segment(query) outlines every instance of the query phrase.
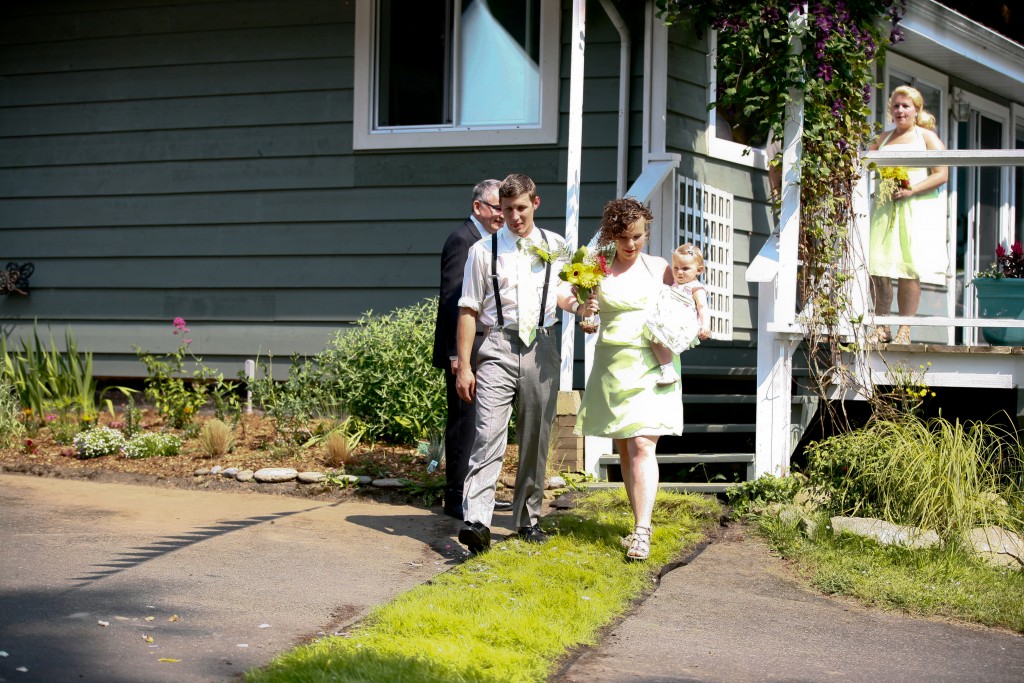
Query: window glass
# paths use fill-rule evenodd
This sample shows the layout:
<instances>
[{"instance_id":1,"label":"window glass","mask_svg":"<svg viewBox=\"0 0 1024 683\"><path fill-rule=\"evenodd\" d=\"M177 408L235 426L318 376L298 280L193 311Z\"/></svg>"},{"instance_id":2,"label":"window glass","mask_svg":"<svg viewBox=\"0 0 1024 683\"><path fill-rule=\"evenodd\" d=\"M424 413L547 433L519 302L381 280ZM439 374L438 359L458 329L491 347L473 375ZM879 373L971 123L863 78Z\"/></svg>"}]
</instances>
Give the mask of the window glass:
<instances>
[{"instance_id":1,"label":"window glass","mask_svg":"<svg viewBox=\"0 0 1024 683\"><path fill-rule=\"evenodd\" d=\"M541 119L540 34L540 0L460 0L461 13L453 17L451 0L380 0L378 14L379 35L377 45L377 127L538 125Z\"/></svg>"},{"instance_id":2,"label":"window glass","mask_svg":"<svg viewBox=\"0 0 1024 683\"><path fill-rule=\"evenodd\" d=\"M1014 233L1016 241L1024 242L1024 166L1017 165L1014 170L1015 178L1015 198L1014 205L1016 209L1015 214L1015 226ZM1024 121L1018 120L1015 129L1015 149L1024 149Z\"/></svg>"}]
</instances>

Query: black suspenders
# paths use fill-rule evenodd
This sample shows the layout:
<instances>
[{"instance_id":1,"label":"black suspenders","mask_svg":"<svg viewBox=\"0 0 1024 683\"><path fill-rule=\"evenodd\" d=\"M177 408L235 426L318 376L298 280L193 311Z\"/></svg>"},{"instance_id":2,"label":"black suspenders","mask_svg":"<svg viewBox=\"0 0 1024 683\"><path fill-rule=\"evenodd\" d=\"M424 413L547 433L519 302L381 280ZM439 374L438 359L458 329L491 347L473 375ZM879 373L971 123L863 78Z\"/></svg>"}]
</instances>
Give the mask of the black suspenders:
<instances>
[{"instance_id":1,"label":"black suspenders","mask_svg":"<svg viewBox=\"0 0 1024 683\"><path fill-rule=\"evenodd\" d=\"M494 292L497 314L497 321L499 329L504 327L503 306L500 296L496 264L496 256L498 245L498 237L497 233L492 233L492 250L491 267L492 287ZM544 328L546 301L549 289L551 269L551 260L546 261L545 278L541 301L538 324L538 328ZM550 247L545 231L539 228L546 246Z\"/></svg>"}]
</instances>

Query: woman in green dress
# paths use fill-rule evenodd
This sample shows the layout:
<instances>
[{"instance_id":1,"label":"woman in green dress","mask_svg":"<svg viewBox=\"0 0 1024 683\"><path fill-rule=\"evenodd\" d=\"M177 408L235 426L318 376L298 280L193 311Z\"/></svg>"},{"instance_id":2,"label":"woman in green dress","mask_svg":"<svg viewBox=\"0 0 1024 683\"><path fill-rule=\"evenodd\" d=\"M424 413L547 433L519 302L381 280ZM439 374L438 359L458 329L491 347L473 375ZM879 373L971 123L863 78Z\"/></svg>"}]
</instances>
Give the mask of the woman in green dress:
<instances>
[{"instance_id":1,"label":"woman in green dress","mask_svg":"<svg viewBox=\"0 0 1024 683\"><path fill-rule=\"evenodd\" d=\"M620 458L622 477L635 521L634 531L624 540L629 560L646 560L650 549L652 512L657 491L659 471L655 453L657 441L662 434L682 434L683 422L681 383L664 386L658 385L661 369L657 358L642 334L644 322L661 289L673 281L670 265L663 258L644 254L643 249L649 236L650 210L632 197L609 201L604 210L598 240L600 244L615 243L616 249L610 271L587 302L584 313L600 312L600 329L591 370L575 430L585 435L612 438ZM679 356L674 359L675 370L679 370Z\"/></svg>"},{"instance_id":2,"label":"woman in green dress","mask_svg":"<svg viewBox=\"0 0 1024 683\"><path fill-rule=\"evenodd\" d=\"M945 285L947 268L946 211L945 193L941 191L949 175L945 166L932 168L886 169L891 180L881 182L876 190L872 209L868 266L871 277L875 311L878 316L890 315L893 296L892 278L898 280L897 306L900 316L916 316L921 298L921 282ZM895 149L917 151L946 149L934 130L935 118L923 110L923 98L918 90L909 86L899 86L889 97L889 117L896 127L883 133L870 146L870 150ZM876 326L868 337L868 342L889 342L890 338L889 326ZM901 344L910 344L910 326L901 325L893 342Z\"/></svg>"}]
</instances>

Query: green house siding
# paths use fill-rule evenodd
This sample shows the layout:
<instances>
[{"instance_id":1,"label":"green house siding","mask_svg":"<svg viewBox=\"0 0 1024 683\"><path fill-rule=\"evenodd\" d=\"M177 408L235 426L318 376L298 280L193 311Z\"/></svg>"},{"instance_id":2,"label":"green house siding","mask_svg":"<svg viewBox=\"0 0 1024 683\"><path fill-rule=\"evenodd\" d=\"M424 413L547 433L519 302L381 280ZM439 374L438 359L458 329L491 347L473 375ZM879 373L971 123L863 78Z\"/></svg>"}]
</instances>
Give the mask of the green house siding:
<instances>
[{"instance_id":1,"label":"green house siding","mask_svg":"<svg viewBox=\"0 0 1024 683\"><path fill-rule=\"evenodd\" d=\"M564 233L568 116L568 39L572 4L563 2L559 144L546 146L352 152L354 3L337 0L253 1L152 0L23 2L0 5L0 262L34 263L30 296L0 296L2 331L13 341L30 333L35 319L59 340L69 324L81 348L95 352L98 375L131 376L145 373L131 346L164 352L176 346L170 322L177 315L188 320L194 350L213 366L233 375L247 358L313 353L365 311L386 312L436 294L440 250L449 232L468 214L471 187L482 178L525 172L537 181L543 203L536 216L540 226ZM597 228L602 205L615 194L619 37L597 2L591 2L588 20L580 237L587 240ZM634 34L629 180L640 174L643 4L622 8Z\"/></svg>"},{"instance_id":2,"label":"green house siding","mask_svg":"<svg viewBox=\"0 0 1024 683\"><path fill-rule=\"evenodd\" d=\"M757 287L744 281L746 269L772 231L772 221L766 172L710 156L708 152L707 129L707 36L697 39L689 29L674 27L669 30L669 52L666 90L667 108L667 144L669 150L682 155L679 173L734 194L734 261L733 278L734 300L733 314L734 340L732 345L749 366L754 366L753 346L756 340Z\"/></svg>"}]
</instances>

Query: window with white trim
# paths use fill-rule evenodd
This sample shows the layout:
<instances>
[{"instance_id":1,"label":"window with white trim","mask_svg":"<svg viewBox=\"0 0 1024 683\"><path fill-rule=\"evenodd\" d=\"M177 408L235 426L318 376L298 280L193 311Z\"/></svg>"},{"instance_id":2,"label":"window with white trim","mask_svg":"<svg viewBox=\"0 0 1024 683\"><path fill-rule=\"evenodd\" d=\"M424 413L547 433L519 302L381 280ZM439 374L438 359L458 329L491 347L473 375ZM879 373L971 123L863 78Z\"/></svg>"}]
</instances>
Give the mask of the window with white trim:
<instances>
[{"instance_id":1,"label":"window with white trim","mask_svg":"<svg viewBox=\"0 0 1024 683\"><path fill-rule=\"evenodd\" d=\"M356 9L353 110L353 145L355 149L476 146L500 144L557 143L559 32L560 6L556 0L359 0Z\"/></svg>"}]
</instances>

